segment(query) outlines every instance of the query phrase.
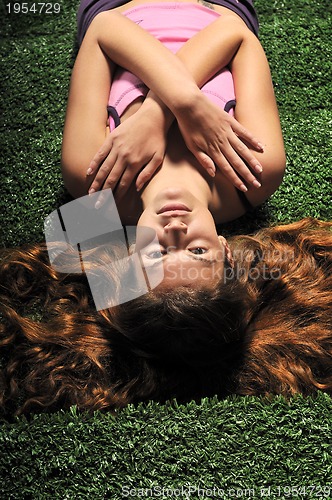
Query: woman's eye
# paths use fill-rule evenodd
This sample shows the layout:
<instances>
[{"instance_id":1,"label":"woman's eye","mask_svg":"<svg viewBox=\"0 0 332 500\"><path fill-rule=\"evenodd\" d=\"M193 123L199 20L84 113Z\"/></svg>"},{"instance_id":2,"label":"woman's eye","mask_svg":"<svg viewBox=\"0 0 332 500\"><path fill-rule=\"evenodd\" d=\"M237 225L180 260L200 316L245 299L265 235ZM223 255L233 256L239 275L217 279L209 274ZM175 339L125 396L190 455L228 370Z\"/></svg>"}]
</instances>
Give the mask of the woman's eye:
<instances>
[{"instance_id":1,"label":"woman's eye","mask_svg":"<svg viewBox=\"0 0 332 500\"><path fill-rule=\"evenodd\" d=\"M164 254L165 253L159 250L156 250L151 252L147 254L146 254L148 258L153 259L157 259L161 258Z\"/></svg>"},{"instance_id":2,"label":"woman's eye","mask_svg":"<svg viewBox=\"0 0 332 500\"><path fill-rule=\"evenodd\" d=\"M189 249L190 251L191 252L197 255L199 255L203 254L207 252L207 250L201 247L195 247L197 248Z\"/></svg>"}]
</instances>

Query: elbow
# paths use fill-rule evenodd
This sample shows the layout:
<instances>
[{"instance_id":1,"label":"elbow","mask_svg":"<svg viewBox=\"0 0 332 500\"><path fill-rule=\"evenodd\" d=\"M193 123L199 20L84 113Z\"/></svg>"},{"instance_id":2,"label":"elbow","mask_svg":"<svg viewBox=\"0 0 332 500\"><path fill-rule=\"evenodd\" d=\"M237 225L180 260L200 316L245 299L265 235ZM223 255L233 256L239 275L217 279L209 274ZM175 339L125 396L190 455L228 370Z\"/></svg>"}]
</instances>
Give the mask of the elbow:
<instances>
[{"instance_id":1,"label":"elbow","mask_svg":"<svg viewBox=\"0 0 332 500\"><path fill-rule=\"evenodd\" d=\"M75 198L79 198L88 194L88 190L91 184L93 179L87 177L84 166L79 162L69 161L67 157L62 156L61 161L61 171L63 179L64 185L69 194Z\"/></svg>"},{"instance_id":2,"label":"elbow","mask_svg":"<svg viewBox=\"0 0 332 500\"><path fill-rule=\"evenodd\" d=\"M254 206L258 206L271 196L279 187L282 183L286 168L286 159L285 152L282 150L277 154L266 157L261 162L263 169L260 179L261 185L260 189L251 189L248 198Z\"/></svg>"},{"instance_id":3,"label":"elbow","mask_svg":"<svg viewBox=\"0 0 332 500\"><path fill-rule=\"evenodd\" d=\"M283 180L285 174L286 168L286 156L284 151L276 155L267 163L265 167L263 166L262 183L262 187L265 186L265 199L272 195L279 187Z\"/></svg>"},{"instance_id":4,"label":"elbow","mask_svg":"<svg viewBox=\"0 0 332 500\"><path fill-rule=\"evenodd\" d=\"M286 166L286 156L284 147L282 139L278 143L276 140L273 146L269 147L267 151L263 153L261 161L262 166L263 170L262 177L262 183L266 184L272 194L279 187L282 182L283 178L285 174Z\"/></svg>"},{"instance_id":5,"label":"elbow","mask_svg":"<svg viewBox=\"0 0 332 500\"><path fill-rule=\"evenodd\" d=\"M286 156L284 150L282 150L272 158L269 163L266 167L266 181L271 191L271 194L276 191L281 184L283 180L285 174L286 166Z\"/></svg>"}]
</instances>

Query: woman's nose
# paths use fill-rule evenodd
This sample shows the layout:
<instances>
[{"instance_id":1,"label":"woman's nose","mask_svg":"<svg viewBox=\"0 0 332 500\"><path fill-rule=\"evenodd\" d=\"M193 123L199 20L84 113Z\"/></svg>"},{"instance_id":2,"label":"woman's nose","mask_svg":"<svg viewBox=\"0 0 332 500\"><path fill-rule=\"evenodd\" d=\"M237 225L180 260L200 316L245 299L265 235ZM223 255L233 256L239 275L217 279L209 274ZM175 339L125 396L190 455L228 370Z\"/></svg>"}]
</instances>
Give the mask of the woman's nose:
<instances>
[{"instance_id":1,"label":"woman's nose","mask_svg":"<svg viewBox=\"0 0 332 500\"><path fill-rule=\"evenodd\" d=\"M184 232L186 235L188 227L183 221L182 221L176 218L172 218L172 220L167 223L164 227L164 230L167 234L169 231L173 231L175 230Z\"/></svg>"}]
</instances>

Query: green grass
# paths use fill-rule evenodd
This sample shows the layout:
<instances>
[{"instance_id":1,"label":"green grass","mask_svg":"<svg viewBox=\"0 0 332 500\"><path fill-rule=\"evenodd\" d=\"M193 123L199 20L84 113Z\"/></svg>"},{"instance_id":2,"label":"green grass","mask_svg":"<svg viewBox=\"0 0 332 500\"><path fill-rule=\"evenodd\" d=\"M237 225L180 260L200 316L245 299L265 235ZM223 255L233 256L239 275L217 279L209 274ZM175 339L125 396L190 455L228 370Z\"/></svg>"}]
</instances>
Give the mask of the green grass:
<instances>
[{"instance_id":1,"label":"green grass","mask_svg":"<svg viewBox=\"0 0 332 500\"><path fill-rule=\"evenodd\" d=\"M232 498L232 490L252 490L245 498L261 498L261 488L270 488L272 498L290 498L289 487L302 488L302 495L298 498L332 498L331 474L332 470L330 450L332 402L330 398L321 394L315 399L294 398L289 404L282 398L276 398L270 403L251 397L224 400L204 399L200 405L191 403L184 406L155 404L131 406L120 412L116 418L110 415L97 413L92 416L77 414L74 408L69 412L61 412L51 415L36 415L29 423L22 418L13 425L5 425L0 433L0 447L8 453L0 455L0 469L6 478L0 486L1 498L31 498L46 499L60 498L121 499L123 488L134 491L139 498L139 489L174 489L196 487L224 490L226 499ZM175 498L175 492L173 497L165 495L158 498ZM197 491L191 498L198 498ZM330 483L330 495L327 488ZM128 498L134 498L133 492ZM144 498L153 498L152 494Z\"/></svg>"},{"instance_id":2,"label":"green grass","mask_svg":"<svg viewBox=\"0 0 332 500\"><path fill-rule=\"evenodd\" d=\"M201 405L189 404L185 406L151 404L146 406L129 407L115 417L98 413L90 416L71 411L36 416L29 422L22 418L2 425L0 432L0 499L25 498L42 499L122 498L121 488L127 485L133 488L171 487L176 488L186 485L224 488L226 499L233 498L230 488L255 488L255 498L261 498L260 488L264 487L271 498L332 498L332 492L319 489L331 483L331 399L321 393L317 398L293 398L288 404L280 397L268 402L260 398L229 398L224 401L204 400ZM59 165L61 138L70 73L73 60L76 2L60 0L61 13L57 15L8 15L4 3L0 6L1 40L1 113L0 148L1 154L0 245L8 247L43 240L43 221L47 215L70 198L63 187ZM270 61L287 151L287 171L283 184L264 206L224 229L249 231L265 224L296 220L308 215L331 220L331 53L330 32L332 7L329 0L278 0L274 1L256 0L256 7L260 15L262 42ZM302 486L308 488L291 492L286 487ZM198 498L197 492L190 498Z\"/></svg>"}]
</instances>

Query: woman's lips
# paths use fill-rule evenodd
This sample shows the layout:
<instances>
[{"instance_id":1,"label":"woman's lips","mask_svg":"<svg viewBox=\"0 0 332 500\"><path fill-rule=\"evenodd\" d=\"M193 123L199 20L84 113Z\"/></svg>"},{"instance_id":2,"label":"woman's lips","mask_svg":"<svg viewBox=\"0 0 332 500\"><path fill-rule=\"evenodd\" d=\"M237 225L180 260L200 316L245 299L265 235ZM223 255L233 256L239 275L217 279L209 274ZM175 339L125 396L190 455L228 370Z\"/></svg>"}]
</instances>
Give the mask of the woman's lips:
<instances>
[{"instance_id":1,"label":"woman's lips","mask_svg":"<svg viewBox=\"0 0 332 500\"><path fill-rule=\"evenodd\" d=\"M169 203L165 205L156 213L159 214L164 214L167 212L191 212L191 211L186 205L179 203ZM183 215L179 213L178 213L177 215Z\"/></svg>"}]
</instances>

